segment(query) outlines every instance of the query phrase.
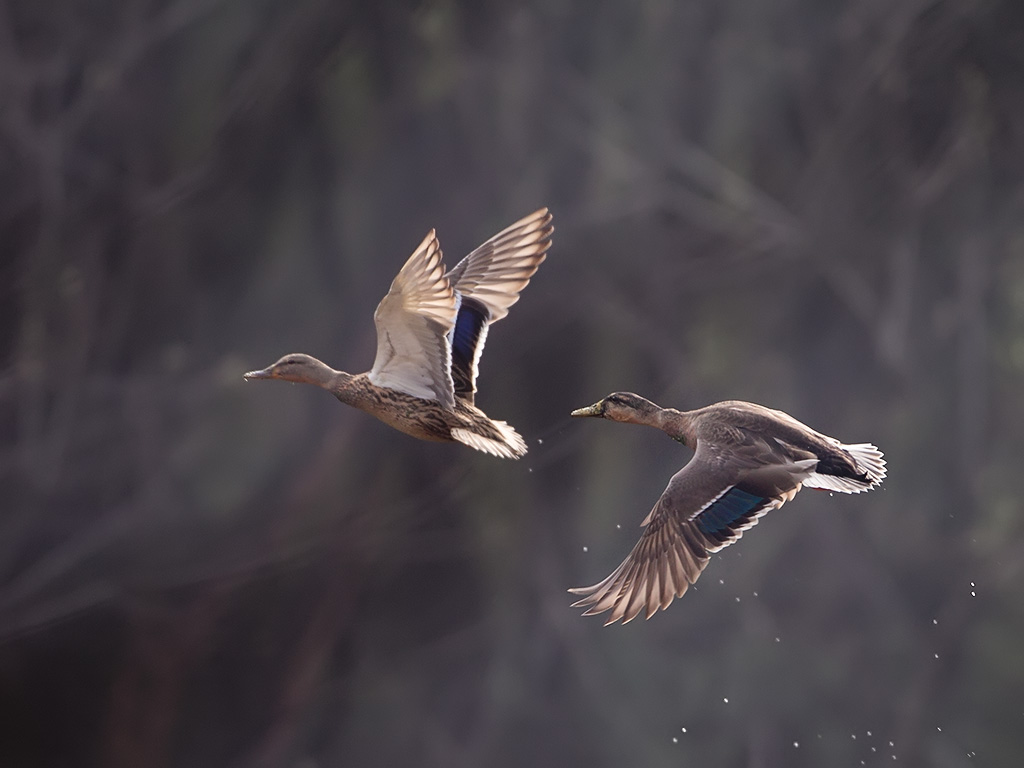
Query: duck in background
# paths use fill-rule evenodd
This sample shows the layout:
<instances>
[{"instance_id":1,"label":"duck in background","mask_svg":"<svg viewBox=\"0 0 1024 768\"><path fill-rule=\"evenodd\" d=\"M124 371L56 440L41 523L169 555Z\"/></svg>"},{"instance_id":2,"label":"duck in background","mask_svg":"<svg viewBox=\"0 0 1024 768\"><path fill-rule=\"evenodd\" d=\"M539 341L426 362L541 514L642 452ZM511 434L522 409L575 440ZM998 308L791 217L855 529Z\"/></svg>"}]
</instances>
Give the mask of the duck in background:
<instances>
[{"instance_id":1,"label":"duck in background","mask_svg":"<svg viewBox=\"0 0 1024 768\"><path fill-rule=\"evenodd\" d=\"M586 608L585 616L611 611L606 625L621 620L626 623L643 612L648 619L695 583L712 554L738 540L761 516L791 500L803 486L844 493L859 493L876 487L887 475L882 452L869 443L845 444L814 430L781 411L742 401L726 401L688 412L662 407L633 393L613 393L593 405L573 411L572 417L594 417L655 427L695 451L691 460L674 476L642 524L646 530L627 558L607 578L592 586L569 590L584 597L572 605Z\"/></svg>"}]
</instances>

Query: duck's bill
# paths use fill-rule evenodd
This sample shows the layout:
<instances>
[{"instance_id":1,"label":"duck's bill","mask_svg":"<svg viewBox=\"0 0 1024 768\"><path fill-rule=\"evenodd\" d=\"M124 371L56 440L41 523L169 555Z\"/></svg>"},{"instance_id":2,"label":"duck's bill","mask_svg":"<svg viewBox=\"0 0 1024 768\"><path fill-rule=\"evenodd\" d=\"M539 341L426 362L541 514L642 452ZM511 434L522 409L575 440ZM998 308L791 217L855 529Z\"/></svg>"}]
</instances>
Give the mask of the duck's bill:
<instances>
[{"instance_id":1,"label":"duck's bill","mask_svg":"<svg viewBox=\"0 0 1024 768\"><path fill-rule=\"evenodd\" d=\"M268 369L258 370L247 372L242 377L247 380L256 379L269 379L274 377L269 368Z\"/></svg>"},{"instance_id":2,"label":"duck's bill","mask_svg":"<svg viewBox=\"0 0 1024 768\"><path fill-rule=\"evenodd\" d=\"M602 403L599 402L587 407L574 410L570 414L571 417L598 417L602 416Z\"/></svg>"}]
</instances>

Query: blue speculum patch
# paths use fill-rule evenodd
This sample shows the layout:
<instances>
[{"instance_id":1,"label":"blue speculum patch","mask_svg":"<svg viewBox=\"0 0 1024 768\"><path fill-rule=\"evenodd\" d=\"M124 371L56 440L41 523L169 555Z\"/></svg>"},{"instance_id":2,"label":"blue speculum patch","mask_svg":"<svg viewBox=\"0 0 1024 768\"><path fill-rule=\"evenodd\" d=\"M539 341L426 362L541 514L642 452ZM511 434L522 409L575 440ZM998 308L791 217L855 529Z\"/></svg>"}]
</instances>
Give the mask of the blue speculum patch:
<instances>
[{"instance_id":1,"label":"blue speculum patch","mask_svg":"<svg viewBox=\"0 0 1024 768\"><path fill-rule=\"evenodd\" d=\"M699 530L708 535L713 535L729 530L734 523L748 515L756 508L764 502L764 498L733 487L706 509L699 514L695 522Z\"/></svg>"},{"instance_id":2,"label":"blue speculum patch","mask_svg":"<svg viewBox=\"0 0 1024 768\"><path fill-rule=\"evenodd\" d=\"M473 308L464 306L459 310L452 342L453 354L458 354L462 359L471 360L480 332L485 321L484 315Z\"/></svg>"},{"instance_id":3,"label":"blue speculum patch","mask_svg":"<svg viewBox=\"0 0 1024 768\"><path fill-rule=\"evenodd\" d=\"M452 356L452 373L456 392L470 392L473 386L471 368L479 338L488 318L488 312L482 305L471 299L462 298L451 338Z\"/></svg>"}]
</instances>

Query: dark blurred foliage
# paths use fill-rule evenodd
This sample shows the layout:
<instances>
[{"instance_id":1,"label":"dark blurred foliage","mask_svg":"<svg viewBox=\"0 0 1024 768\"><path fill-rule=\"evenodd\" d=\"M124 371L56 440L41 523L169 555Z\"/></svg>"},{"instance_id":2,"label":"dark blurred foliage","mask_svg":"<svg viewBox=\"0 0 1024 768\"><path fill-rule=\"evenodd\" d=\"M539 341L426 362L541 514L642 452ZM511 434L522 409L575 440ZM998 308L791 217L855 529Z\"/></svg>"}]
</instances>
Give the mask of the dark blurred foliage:
<instances>
[{"instance_id":1,"label":"dark blurred foliage","mask_svg":"<svg viewBox=\"0 0 1024 768\"><path fill-rule=\"evenodd\" d=\"M591 765L922 766L1014 765L1024 753L1024 516L1011 480L1024 462L1024 5L1016 1L777 0L503 3L228 0L3 0L0 12L0 758L2 766L558 766ZM651 430L567 419L568 411L623 388L683 409L735 397L771 404L845 441L875 441L887 454L891 475L880 492L843 498L807 491L712 561L696 588L655 619L610 629L570 608L566 589L603 578L634 544L639 523L688 452ZM436 227L450 263L508 223L545 204L558 226L550 257L509 317L494 328L482 365L480 404L527 436L532 451L519 463L410 439L308 387L243 383L241 373L304 350L351 372L369 368L375 349L372 309L428 228Z\"/></svg>"}]
</instances>

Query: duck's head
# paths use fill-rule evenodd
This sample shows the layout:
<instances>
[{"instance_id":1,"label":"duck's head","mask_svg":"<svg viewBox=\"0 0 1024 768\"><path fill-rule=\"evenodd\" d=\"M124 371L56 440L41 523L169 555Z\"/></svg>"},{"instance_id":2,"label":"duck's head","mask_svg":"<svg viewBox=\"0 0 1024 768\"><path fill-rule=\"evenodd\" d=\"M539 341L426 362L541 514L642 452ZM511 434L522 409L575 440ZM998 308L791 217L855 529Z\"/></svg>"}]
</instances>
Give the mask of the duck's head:
<instances>
[{"instance_id":1,"label":"duck's head","mask_svg":"<svg viewBox=\"0 0 1024 768\"><path fill-rule=\"evenodd\" d=\"M330 367L313 357L302 353L292 353L283 357L267 368L248 372L243 375L246 380L261 379L276 379L294 382L315 384L322 387L334 372Z\"/></svg>"},{"instance_id":2,"label":"duck's head","mask_svg":"<svg viewBox=\"0 0 1024 768\"><path fill-rule=\"evenodd\" d=\"M648 423L661 409L654 403L636 394L627 392L615 392L590 406L572 411L570 415L574 417L597 417L619 422L634 423Z\"/></svg>"}]
</instances>

